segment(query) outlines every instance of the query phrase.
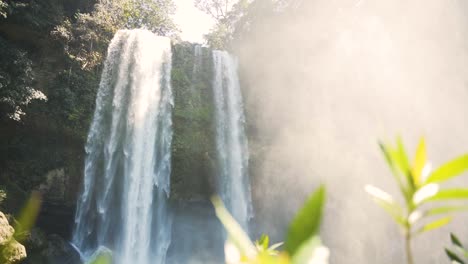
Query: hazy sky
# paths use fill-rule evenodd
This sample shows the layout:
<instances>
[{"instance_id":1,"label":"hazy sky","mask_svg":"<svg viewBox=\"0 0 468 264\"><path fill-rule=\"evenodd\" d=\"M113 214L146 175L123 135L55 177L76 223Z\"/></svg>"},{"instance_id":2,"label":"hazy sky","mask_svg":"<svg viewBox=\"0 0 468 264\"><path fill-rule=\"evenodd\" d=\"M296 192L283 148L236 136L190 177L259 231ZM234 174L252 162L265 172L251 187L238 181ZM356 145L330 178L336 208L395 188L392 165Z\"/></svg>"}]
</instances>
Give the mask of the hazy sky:
<instances>
[{"instance_id":1,"label":"hazy sky","mask_svg":"<svg viewBox=\"0 0 468 264\"><path fill-rule=\"evenodd\" d=\"M175 16L175 21L178 25L181 31L181 38L188 41L202 43L203 41L203 34L207 33L208 31L214 23L213 19L206 14L194 7L193 0L174 0L177 6L177 10Z\"/></svg>"}]
</instances>

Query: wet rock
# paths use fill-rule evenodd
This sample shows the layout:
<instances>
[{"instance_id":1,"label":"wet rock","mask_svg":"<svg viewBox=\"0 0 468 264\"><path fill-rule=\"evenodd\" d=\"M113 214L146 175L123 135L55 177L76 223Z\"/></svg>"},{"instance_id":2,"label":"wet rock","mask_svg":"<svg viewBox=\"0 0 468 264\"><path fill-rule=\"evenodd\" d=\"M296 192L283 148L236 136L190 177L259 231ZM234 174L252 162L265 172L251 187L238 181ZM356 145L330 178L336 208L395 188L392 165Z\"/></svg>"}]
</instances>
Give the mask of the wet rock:
<instances>
[{"instance_id":1,"label":"wet rock","mask_svg":"<svg viewBox=\"0 0 468 264\"><path fill-rule=\"evenodd\" d=\"M13 238L14 232L14 228L10 225L8 220L6 216L0 211L0 263L8 264L12 264L17 263L23 259L27 256L25 247L19 243Z\"/></svg>"},{"instance_id":2,"label":"wet rock","mask_svg":"<svg viewBox=\"0 0 468 264\"><path fill-rule=\"evenodd\" d=\"M38 228L33 228L29 233L26 239L25 243L29 251L30 250L36 250L44 248L47 244L47 241L45 233L40 229Z\"/></svg>"},{"instance_id":3,"label":"wet rock","mask_svg":"<svg viewBox=\"0 0 468 264\"><path fill-rule=\"evenodd\" d=\"M2 248L1 252L2 258L0 259L4 262L1 263L7 264L11 264L18 263L19 261L23 259L27 256L25 247L16 241L16 240L12 239L9 243Z\"/></svg>"},{"instance_id":4,"label":"wet rock","mask_svg":"<svg viewBox=\"0 0 468 264\"><path fill-rule=\"evenodd\" d=\"M44 194L44 198L48 201L53 202L64 203L65 199L68 180L64 167L48 171L45 177L45 181L38 187L38 191Z\"/></svg>"},{"instance_id":5,"label":"wet rock","mask_svg":"<svg viewBox=\"0 0 468 264\"><path fill-rule=\"evenodd\" d=\"M50 235L47 240L47 245L45 249L41 253L42 257L46 259L45 263L52 264L81 264L80 254L72 245L61 237L57 235Z\"/></svg>"},{"instance_id":6,"label":"wet rock","mask_svg":"<svg viewBox=\"0 0 468 264\"><path fill-rule=\"evenodd\" d=\"M0 213L0 246L3 246L7 244L11 239L13 237L14 231L13 227L9 225L9 223L7 218L1 211Z\"/></svg>"}]
</instances>

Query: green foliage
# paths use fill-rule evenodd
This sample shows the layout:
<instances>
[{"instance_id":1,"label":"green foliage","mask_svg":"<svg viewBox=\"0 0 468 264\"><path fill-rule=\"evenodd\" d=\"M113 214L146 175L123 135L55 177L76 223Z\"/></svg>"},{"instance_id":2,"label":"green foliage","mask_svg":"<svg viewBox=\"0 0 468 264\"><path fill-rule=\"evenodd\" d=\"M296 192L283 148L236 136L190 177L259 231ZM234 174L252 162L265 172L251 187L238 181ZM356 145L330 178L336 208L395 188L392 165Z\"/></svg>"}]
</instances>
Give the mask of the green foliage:
<instances>
[{"instance_id":1,"label":"green foliage","mask_svg":"<svg viewBox=\"0 0 468 264\"><path fill-rule=\"evenodd\" d=\"M232 6L235 2L235 0L195 0L195 6L202 11L208 14L214 19L218 21L220 21L227 18L227 17Z\"/></svg>"},{"instance_id":2,"label":"green foliage","mask_svg":"<svg viewBox=\"0 0 468 264\"><path fill-rule=\"evenodd\" d=\"M468 211L468 205L459 206L445 205L435 205L430 202L439 201L462 201L468 198L468 189L440 189L439 184L460 175L468 170L468 156L464 155L446 163L432 172L429 171L430 166L427 160L425 139L421 139L416 152L413 162L409 162L405 149L400 139L398 139L396 147L392 147L381 143L380 146L383 153L397 183L405 202L403 206L399 205L391 195L377 188L370 185L366 186L366 191L371 195L372 199L388 213L403 230L406 240L406 246L408 263L413 263L410 244L413 236L439 228L448 224L452 219L452 214L459 211ZM432 218L438 215L442 215L442 217L434 219Z\"/></svg>"},{"instance_id":3,"label":"green foliage","mask_svg":"<svg viewBox=\"0 0 468 264\"><path fill-rule=\"evenodd\" d=\"M28 105L32 100L37 99L45 100L47 99L41 92L33 89L34 73L32 67L32 62L28 57L28 53L10 44L0 36L0 116L7 116L15 120L19 121L24 113L22 108Z\"/></svg>"},{"instance_id":4,"label":"green foliage","mask_svg":"<svg viewBox=\"0 0 468 264\"><path fill-rule=\"evenodd\" d=\"M305 263L314 264L323 264L328 263L328 249L323 246L320 239L317 234L319 227L325 200L325 188L322 186L309 198L303 207L298 213L290 225L286 245L286 251L282 252L276 250L282 245L280 243L269 246L269 236L263 235L254 245L246 234L239 225L224 207L220 199L216 197L212 199L215 210L218 217L228 233L228 240L225 247L226 263L241 263L272 264L276 263L289 264L301 264Z\"/></svg>"},{"instance_id":5,"label":"green foliage","mask_svg":"<svg viewBox=\"0 0 468 264\"><path fill-rule=\"evenodd\" d=\"M41 196L37 193L33 192L30 197L20 214L17 222L14 228L15 230L15 239L21 242L25 240L30 231L33 227L35 223L40 210L41 205L42 201Z\"/></svg>"},{"instance_id":6,"label":"green foliage","mask_svg":"<svg viewBox=\"0 0 468 264\"><path fill-rule=\"evenodd\" d=\"M255 245L258 251L263 254L267 254L269 255L276 256L280 253L278 252L280 251L276 250L284 244L283 242L276 243L270 246L269 240L269 236L263 233L259 240L255 241Z\"/></svg>"},{"instance_id":7,"label":"green foliage","mask_svg":"<svg viewBox=\"0 0 468 264\"><path fill-rule=\"evenodd\" d=\"M211 48L216 49L224 50L229 48L234 36L234 34L238 22L248 10L249 1L245 0L240 0L236 1L230 0L196 0L195 3L196 7L202 11L210 15L216 22L215 26L211 29L209 33L205 35L205 39Z\"/></svg>"},{"instance_id":8,"label":"green foliage","mask_svg":"<svg viewBox=\"0 0 468 264\"><path fill-rule=\"evenodd\" d=\"M206 41L208 45L214 49L221 50L225 50L229 48L229 45L232 40L232 33L230 28L227 24L223 23L218 23L215 27L211 29L209 33L204 36Z\"/></svg>"},{"instance_id":9,"label":"green foliage","mask_svg":"<svg viewBox=\"0 0 468 264\"><path fill-rule=\"evenodd\" d=\"M24 26L22 29L31 34L37 35L38 31L50 30L54 26L60 22L65 14L64 10L65 0L30 0L28 1L7 1L6 12L8 16L7 20L9 23ZM35 31L30 31L31 29Z\"/></svg>"},{"instance_id":10,"label":"green foliage","mask_svg":"<svg viewBox=\"0 0 468 264\"><path fill-rule=\"evenodd\" d=\"M248 235L244 232L242 228L236 221L229 213L224 206L220 198L218 197L212 198L212 202L215 208L216 214L218 218L226 229L228 234L228 238L237 248L242 256L249 258L255 257L257 250L253 242L249 239Z\"/></svg>"},{"instance_id":11,"label":"green foliage","mask_svg":"<svg viewBox=\"0 0 468 264\"><path fill-rule=\"evenodd\" d=\"M101 247L97 249L97 250L88 260L85 264L111 264L113 258L112 251L106 248Z\"/></svg>"},{"instance_id":12,"label":"green foliage","mask_svg":"<svg viewBox=\"0 0 468 264\"><path fill-rule=\"evenodd\" d=\"M2 18L6 18L7 16L7 12L8 4L2 0L0 0L0 19Z\"/></svg>"},{"instance_id":13,"label":"green foliage","mask_svg":"<svg viewBox=\"0 0 468 264\"><path fill-rule=\"evenodd\" d=\"M272 21L278 21L280 17L289 6L298 1L284 0L239 0L235 1L229 0L196 0L196 6L202 11L208 14L214 18L216 23L209 33L204 36L208 45L214 49L230 50L233 49L236 43L241 43L247 39L255 39L255 31L258 30L269 33L275 29L271 27Z\"/></svg>"},{"instance_id":14,"label":"green foliage","mask_svg":"<svg viewBox=\"0 0 468 264\"><path fill-rule=\"evenodd\" d=\"M7 198L7 194L5 190L2 188L0 188L0 204Z\"/></svg>"},{"instance_id":15,"label":"green foliage","mask_svg":"<svg viewBox=\"0 0 468 264\"><path fill-rule=\"evenodd\" d=\"M178 32L171 16L174 14L175 6L172 0L121 0L109 1L101 0L96 4L92 13L76 13L74 20L66 19L51 32L52 36L60 42L64 47L66 55L71 59L79 63L82 69L92 70L103 62L108 44L117 30L122 29L145 28L154 32L160 35L171 36Z\"/></svg>"},{"instance_id":16,"label":"green foliage","mask_svg":"<svg viewBox=\"0 0 468 264\"><path fill-rule=\"evenodd\" d=\"M452 248L445 248L445 250L446 254L453 264L454 263L463 264L468 263L468 251L463 245L459 239L452 233L451 232L450 236L452 244Z\"/></svg>"},{"instance_id":17,"label":"green foliage","mask_svg":"<svg viewBox=\"0 0 468 264\"><path fill-rule=\"evenodd\" d=\"M176 8L174 2L171 0L128 0L123 2L123 19L125 28L145 28L160 35L167 36L171 36L177 33L178 31L174 22L173 21L171 16L174 15Z\"/></svg>"},{"instance_id":18,"label":"green foliage","mask_svg":"<svg viewBox=\"0 0 468 264\"><path fill-rule=\"evenodd\" d=\"M39 212L41 201L38 193L32 193L28 201L21 211L18 221L12 219L15 223L14 228L10 226L4 214L0 211L0 226L2 233L2 243L0 246L0 263L18 263L24 259L27 255L24 246L20 244L24 241L29 234L37 218ZM15 232L10 234L10 230ZM3 189L0 193L4 194Z\"/></svg>"},{"instance_id":19,"label":"green foliage","mask_svg":"<svg viewBox=\"0 0 468 264\"><path fill-rule=\"evenodd\" d=\"M322 185L308 200L303 207L297 214L291 223L289 228L285 246L287 252L292 256L298 250L300 245L310 238L316 236L318 232L320 227L320 223L322 216L323 207L325 199L325 189Z\"/></svg>"},{"instance_id":20,"label":"green foliage","mask_svg":"<svg viewBox=\"0 0 468 264\"><path fill-rule=\"evenodd\" d=\"M180 43L173 46L173 53L171 79L174 94L173 125L174 134L171 148L172 154L171 187L171 198L176 199L191 199L199 197L208 198L212 195L214 173L217 165L216 161L214 113L214 108L212 94L212 59L210 50L188 43ZM197 48L199 53L195 56Z\"/></svg>"},{"instance_id":21,"label":"green foliage","mask_svg":"<svg viewBox=\"0 0 468 264\"><path fill-rule=\"evenodd\" d=\"M100 256L93 262L89 264L111 264L112 262L112 261L111 257L107 256Z\"/></svg>"},{"instance_id":22,"label":"green foliage","mask_svg":"<svg viewBox=\"0 0 468 264\"><path fill-rule=\"evenodd\" d=\"M431 183L442 182L459 175L468 169L468 155L464 155L451 161L443 165L436 170L431 174L427 180L428 183Z\"/></svg>"}]
</instances>

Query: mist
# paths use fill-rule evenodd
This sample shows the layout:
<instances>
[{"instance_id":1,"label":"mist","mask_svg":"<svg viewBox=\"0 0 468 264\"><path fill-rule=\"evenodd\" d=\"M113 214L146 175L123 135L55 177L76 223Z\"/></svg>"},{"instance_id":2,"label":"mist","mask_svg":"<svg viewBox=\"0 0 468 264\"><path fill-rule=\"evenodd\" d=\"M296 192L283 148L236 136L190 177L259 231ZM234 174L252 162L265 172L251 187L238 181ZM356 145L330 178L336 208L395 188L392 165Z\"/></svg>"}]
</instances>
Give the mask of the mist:
<instances>
[{"instance_id":1,"label":"mist","mask_svg":"<svg viewBox=\"0 0 468 264\"><path fill-rule=\"evenodd\" d=\"M372 184L398 197L399 192L377 144L379 140L392 143L400 134L410 156L414 155L416 145L421 135L426 138L428 145L428 156L434 168L468 150L468 124L466 117L468 110L468 39L467 2L459 0L394 1L336 0L303 1L284 13L264 18L260 26L253 27L249 36L234 46L239 59L246 114L249 124L252 185L257 233L271 233L276 241L283 237L287 224L308 195L322 183L326 185L328 197L322 228L322 239L331 251L331 263L403 263L403 242L397 226L364 192L363 185ZM454 231L462 237L467 236L466 215L457 215L453 223L437 231L416 237L412 246L418 263L443 263L448 261L442 249L449 244L448 231ZM468 184L468 178L462 176L459 181Z\"/></svg>"}]
</instances>

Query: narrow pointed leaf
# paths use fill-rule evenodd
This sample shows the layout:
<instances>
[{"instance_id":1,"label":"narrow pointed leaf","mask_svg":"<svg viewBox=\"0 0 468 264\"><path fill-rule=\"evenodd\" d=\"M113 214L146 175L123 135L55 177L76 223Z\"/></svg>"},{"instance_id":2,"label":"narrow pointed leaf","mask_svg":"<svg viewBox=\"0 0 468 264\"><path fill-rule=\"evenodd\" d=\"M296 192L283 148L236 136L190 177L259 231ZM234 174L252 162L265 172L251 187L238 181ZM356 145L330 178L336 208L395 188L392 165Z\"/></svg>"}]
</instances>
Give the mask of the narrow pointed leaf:
<instances>
[{"instance_id":1,"label":"narrow pointed leaf","mask_svg":"<svg viewBox=\"0 0 468 264\"><path fill-rule=\"evenodd\" d=\"M269 239L268 235L262 234L259 240L258 239L255 243L257 247L257 248L261 248L263 250L267 250L269 245Z\"/></svg>"},{"instance_id":2,"label":"narrow pointed leaf","mask_svg":"<svg viewBox=\"0 0 468 264\"><path fill-rule=\"evenodd\" d=\"M383 191L373 186L368 185L365 189L368 194L372 197L373 201L387 212L397 223L401 225L405 225L405 220L403 216L403 210L398 204L394 202L394 200L390 195Z\"/></svg>"},{"instance_id":3,"label":"narrow pointed leaf","mask_svg":"<svg viewBox=\"0 0 468 264\"><path fill-rule=\"evenodd\" d=\"M243 256L251 257L256 255L257 251L254 245L242 228L225 208L220 198L218 197L213 197L212 202L215 208L216 215L223 225L227 232L229 237L234 244L239 250Z\"/></svg>"},{"instance_id":4,"label":"narrow pointed leaf","mask_svg":"<svg viewBox=\"0 0 468 264\"><path fill-rule=\"evenodd\" d=\"M316 190L313 194L306 202L304 206L300 210L292 221L290 225L285 243L285 249L290 255L294 255L294 254L301 244L318 233L321 221L325 198L325 189L323 185Z\"/></svg>"},{"instance_id":5,"label":"narrow pointed leaf","mask_svg":"<svg viewBox=\"0 0 468 264\"><path fill-rule=\"evenodd\" d=\"M440 167L430 174L426 182L429 183L437 182L441 182L445 181L462 174L464 172L468 170L468 154L466 154L446 163Z\"/></svg>"},{"instance_id":6,"label":"narrow pointed leaf","mask_svg":"<svg viewBox=\"0 0 468 264\"><path fill-rule=\"evenodd\" d=\"M385 143L379 142L379 146L381 150L385 157L387 163L393 174L396 175L398 174L396 166L396 161L394 161L393 157L391 154L392 151L390 147L389 147L384 144Z\"/></svg>"},{"instance_id":7,"label":"narrow pointed leaf","mask_svg":"<svg viewBox=\"0 0 468 264\"><path fill-rule=\"evenodd\" d=\"M402 177L402 173L400 173L400 169L398 165L397 164L399 159L397 153L396 155L396 151L391 149L391 147L387 146L379 141L379 145L382 152L388 165L391 170L394 177L402 194L407 198L408 201L409 197L409 193L407 185L407 180L406 175Z\"/></svg>"},{"instance_id":8,"label":"narrow pointed leaf","mask_svg":"<svg viewBox=\"0 0 468 264\"><path fill-rule=\"evenodd\" d=\"M457 263L461 264L465 264L465 262L457 255L452 251L451 250L446 248L445 250L446 254L449 258L451 261L455 261Z\"/></svg>"},{"instance_id":9,"label":"narrow pointed leaf","mask_svg":"<svg viewBox=\"0 0 468 264\"><path fill-rule=\"evenodd\" d=\"M436 201L451 200L464 199L468 199L468 189L444 189L446 190L442 190L438 191L438 193L427 199L423 202L432 201Z\"/></svg>"},{"instance_id":10,"label":"narrow pointed leaf","mask_svg":"<svg viewBox=\"0 0 468 264\"><path fill-rule=\"evenodd\" d=\"M454 246L457 252L461 254L462 254L462 256L466 259L468 259L468 251L462 247L458 246Z\"/></svg>"},{"instance_id":11,"label":"narrow pointed leaf","mask_svg":"<svg viewBox=\"0 0 468 264\"><path fill-rule=\"evenodd\" d=\"M423 226L423 227L419 229L417 233L421 233L430 231L441 227L446 225L451 222L452 218L453 217L444 217L431 222Z\"/></svg>"},{"instance_id":12,"label":"narrow pointed leaf","mask_svg":"<svg viewBox=\"0 0 468 264\"><path fill-rule=\"evenodd\" d=\"M419 187L421 184L421 175L424 167L427 161L426 146L424 138L422 138L418 146L416 153L415 158L412 169L412 174L411 172L413 182L416 187Z\"/></svg>"},{"instance_id":13,"label":"narrow pointed leaf","mask_svg":"<svg viewBox=\"0 0 468 264\"><path fill-rule=\"evenodd\" d=\"M458 238L457 236L452 233L450 235L451 240L453 244L462 248L463 248L463 245L462 244Z\"/></svg>"},{"instance_id":14,"label":"narrow pointed leaf","mask_svg":"<svg viewBox=\"0 0 468 264\"><path fill-rule=\"evenodd\" d=\"M401 172L405 178L407 188L408 192L408 195L414 192L416 187L411 176L411 170L408 157L403 143L401 137L397 137L397 148L396 155L398 162L399 167Z\"/></svg>"},{"instance_id":15,"label":"narrow pointed leaf","mask_svg":"<svg viewBox=\"0 0 468 264\"><path fill-rule=\"evenodd\" d=\"M439 207L430 209L425 212L424 215L425 216L430 216L442 214L457 212L468 211L468 206L442 206L444 207Z\"/></svg>"},{"instance_id":16,"label":"narrow pointed leaf","mask_svg":"<svg viewBox=\"0 0 468 264\"><path fill-rule=\"evenodd\" d=\"M405 150L404 145L400 137L398 137L397 140L397 149L396 156L397 154L398 165L400 169L403 174L408 175L410 170L409 160Z\"/></svg>"},{"instance_id":17,"label":"narrow pointed leaf","mask_svg":"<svg viewBox=\"0 0 468 264\"><path fill-rule=\"evenodd\" d=\"M268 249L270 250L274 250L280 247L285 243L283 242L278 242L280 243L276 243L269 247Z\"/></svg>"},{"instance_id":18,"label":"narrow pointed leaf","mask_svg":"<svg viewBox=\"0 0 468 264\"><path fill-rule=\"evenodd\" d=\"M265 249L268 248L269 244L269 238L266 234L265 236L264 234L263 239L261 243L262 245Z\"/></svg>"},{"instance_id":19,"label":"narrow pointed leaf","mask_svg":"<svg viewBox=\"0 0 468 264\"><path fill-rule=\"evenodd\" d=\"M423 186L416 191L413 195L412 197L412 201L416 206L429 199L433 197L440 191L440 187L439 185L435 183L431 183Z\"/></svg>"}]
</instances>

